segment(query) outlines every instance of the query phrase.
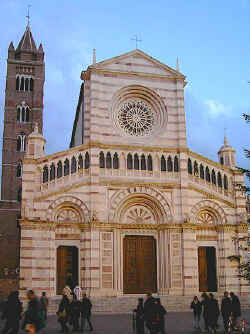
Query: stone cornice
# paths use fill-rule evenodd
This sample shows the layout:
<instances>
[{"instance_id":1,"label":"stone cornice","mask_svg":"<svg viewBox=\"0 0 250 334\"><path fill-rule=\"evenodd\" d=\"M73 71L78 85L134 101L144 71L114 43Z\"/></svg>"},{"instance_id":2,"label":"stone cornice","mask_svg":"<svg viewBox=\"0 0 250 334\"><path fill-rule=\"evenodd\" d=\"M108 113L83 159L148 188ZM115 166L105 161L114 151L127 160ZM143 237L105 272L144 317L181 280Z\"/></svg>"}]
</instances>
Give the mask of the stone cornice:
<instances>
[{"instance_id":1,"label":"stone cornice","mask_svg":"<svg viewBox=\"0 0 250 334\"><path fill-rule=\"evenodd\" d=\"M107 230L136 230L134 229L143 230L153 230L157 231L170 230L177 230L180 232L189 231L193 232L198 231L206 231L229 232L235 232L237 233L242 232L247 233L248 231L249 224L232 225L228 224L224 225L216 225L190 224L186 223L182 224L169 223L161 224L132 224L112 223L95 221L90 223L63 222L54 222L38 220L32 220L23 219L19 220L21 227L26 228L45 229L49 230L54 231L61 228L65 229L65 228L81 230L103 229Z\"/></svg>"},{"instance_id":2,"label":"stone cornice","mask_svg":"<svg viewBox=\"0 0 250 334\"><path fill-rule=\"evenodd\" d=\"M220 198L218 195L212 194L211 193L198 188L193 186L194 185L189 185L188 188L190 190L192 190L200 193L205 196L206 196L207 199L213 199L221 202L232 208L236 208L236 205L233 203L227 200Z\"/></svg>"},{"instance_id":3,"label":"stone cornice","mask_svg":"<svg viewBox=\"0 0 250 334\"><path fill-rule=\"evenodd\" d=\"M157 187L161 188L166 189L180 188L180 184L176 183L168 183L146 182L136 182L130 181L132 182L126 181L109 181L101 180L99 183L99 184L106 185L122 187L132 187L130 186L137 187L137 186L139 187L143 186L148 187Z\"/></svg>"}]
</instances>

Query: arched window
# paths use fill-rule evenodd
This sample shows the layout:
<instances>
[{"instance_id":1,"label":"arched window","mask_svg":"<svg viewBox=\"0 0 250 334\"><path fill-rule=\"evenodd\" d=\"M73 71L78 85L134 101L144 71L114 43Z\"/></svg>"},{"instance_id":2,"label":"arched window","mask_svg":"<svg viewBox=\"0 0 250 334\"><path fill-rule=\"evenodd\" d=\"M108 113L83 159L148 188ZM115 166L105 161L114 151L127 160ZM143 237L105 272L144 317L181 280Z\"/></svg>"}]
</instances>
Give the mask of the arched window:
<instances>
[{"instance_id":1,"label":"arched window","mask_svg":"<svg viewBox=\"0 0 250 334\"><path fill-rule=\"evenodd\" d=\"M130 152L127 156L127 169L133 169L133 159L131 154Z\"/></svg>"},{"instance_id":2,"label":"arched window","mask_svg":"<svg viewBox=\"0 0 250 334\"><path fill-rule=\"evenodd\" d=\"M207 182L211 182L210 176L210 172L208 166L207 166L205 171L206 179Z\"/></svg>"},{"instance_id":3,"label":"arched window","mask_svg":"<svg viewBox=\"0 0 250 334\"><path fill-rule=\"evenodd\" d=\"M33 78L30 78L30 91L33 91L34 87L34 82Z\"/></svg>"},{"instance_id":4,"label":"arched window","mask_svg":"<svg viewBox=\"0 0 250 334\"><path fill-rule=\"evenodd\" d=\"M228 190L228 179L226 175L224 175L223 182L224 180L223 184L224 182L224 189L227 190Z\"/></svg>"},{"instance_id":5,"label":"arched window","mask_svg":"<svg viewBox=\"0 0 250 334\"><path fill-rule=\"evenodd\" d=\"M99 164L100 168L105 168L105 160L104 153L101 151L99 155Z\"/></svg>"},{"instance_id":6,"label":"arched window","mask_svg":"<svg viewBox=\"0 0 250 334\"><path fill-rule=\"evenodd\" d=\"M166 171L166 160L163 154L161 157L161 171Z\"/></svg>"},{"instance_id":7,"label":"arched window","mask_svg":"<svg viewBox=\"0 0 250 334\"><path fill-rule=\"evenodd\" d=\"M77 165L76 158L73 156L71 160L71 172L72 174L76 172L77 168Z\"/></svg>"},{"instance_id":8,"label":"arched window","mask_svg":"<svg viewBox=\"0 0 250 334\"><path fill-rule=\"evenodd\" d=\"M25 103L22 103L22 105L17 106L17 121L20 122L29 122L30 115L30 111L28 106L25 106Z\"/></svg>"},{"instance_id":9,"label":"arched window","mask_svg":"<svg viewBox=\"0 0 250 334\"><path fill-rule=\"evenodd\" d=\"M20 202L22 201L22 189L21 186L18 190L17 195L17 201Z\"/></svg>"},{"instance_id":10,"label":"arched window","mask_svg":"<svg viewBox=\"0 0 250 334\"><path fill-rule=\"evenodd\" d=\"M61 178L62 176L62 163L60 160L57 164L57 178Z\"/></svg>"},{"instance_id":11,"label":"arched window","mask_svg":"<svg viewBox=\"0 0 250 334\"><path fill-rule=\"evenodd\" d=\"M69 174L69 161L67 158L64 162L64 176L70 175Z\"/></svg>"},{"instance_id":12,"label":"arched window","mask_svg":"<svg viewBox=\"0 0 250 334\"><path fill-rule=\"evenodd\" d=\"M145 156L143 153L141 156L141 170L146 170L146 161Z\"/></svg>"},{"instance_id":13,"label":"arched window","mask_svg":"<svg viewBox=\"0 0 250 334\"><path fill-rule=\"evenodd\" d=\"M78 160L78 169L83 169L83 159L81 154L80 153Z\"/></svg>"},{"instance_id":14,"label":"arched window","mask_svg":"<svg viewBox=\"0 0 250 334\"><path fill-rule=\"evenodd\" d=\"M17 151L22 152L24 152L26 149L26 138L25 134L21 133L22 134L18 135L17 140Z\"/></svg>"},{"instance_id":15,"label":"arched window","mask_svg":"<svg viewBox=\"0 0 250 334\"><path fill-rule=\"evenodd\" d=\"M29 107L26 107L26 120L24 121L29 122L30 114L29 116L30 112Z\"/></svg>"},{"instance_id":16,"label":"arched window","mask_svg":"<svg viewBox=\"0 0 250 334\"><path fill-rule=\"evenodd\" d=\"M218 186L222 188L222 177L220 172L218 172L217 176Z\"/></svg>"},{"instance_id":17,"label":"arched window","mask_svg":"<svg viewBox=\"0 0 250 334\"><path fill-rule=\"evenodd\" d=\"M20 79L18 75L16 78L16 90L19 91Z\"/></svg>"},{"instance_id":18,"label":"arched window","mask_svg":"<svg viewBox=\"0 0 250 334\"><path fill-rule=\"evenodd\" d=\"M109 152L107 152L106 159L106 168L111 169L112 168L112 164L111 153Z\"/></svg>"},{"instance_id":19,"label":"arched window","mask_svg":"<svg viewBox=\"0 0 250 334\"><path fill-rule=\"evenodd\" d=\"M21 149L21 140L22 142L21 137L22 136L18 136L17 139L17 151L19 151L20 153Z\"/></svg>"},{"instance_id":20,"label":"arched window","mask_svg":"<svg viewBox=\"0 0 250 334\"><path fill-rule=\"evenodd\" d=\"M116 151L113 157L113 168L115 169L119 169L119 158L117 153Z\"/></svg>"},{"instance_id":21,"label":"arched window","mask_svg":"<svg viewBox=\"0 0 250 334\"><path fill-rule=\"evenodd\" d=\"M137 153L135 153L134 156L134 168L135 170L139 170L139 158Z\"/></svg>"},{"instance_id":22,"label":"arched window","mask_svg":"<svg viewBox=\"0 0 250 334\"><path fill-rule=\"evenodd\" d=\"M216 184L216 175L214 170L213 168L211 176L212 182L215 186Z\"/></svg>"},{"instance_id":23,"label":"arched window","mask_svg":"<svg viewBox=\"0 0 250 334\"><path fill-rule=\"evenodd\" d=\"M223 166L224 164L224 158L222 157L220 157L220 162Z\"/></svg>"},{"instance_id":24,"label":"arched window","mask_svg":"<svg viewBox=\"0 0 250 334\"><path fill-rule=\"evenodd\" d=\"M179 172L179 165L178 158L179 157L175 156L174 161L174 172Z\"/></svg>"},{"instance_id":25,"label":"arched window","mask_svg":"<svg viewBox=\"0 0 250 334\"><path fill-rule=\"evenodd\" d=\"M89 154L87 151L85 154L84 164L84 168L87 169L89 169L90 165L90 159Z\"/></svg>"},{"instance_id":26,"label":"arched window","mask_svg":"<svg viewBox=\"0 0 250 334\"><path fill-rule=\"evenodd\" d=\"M173 170L173 165L171 156L168 156L167 163L167 168L168 172L172 172Z\"/></svg>"},{"instance_id":27,"label":"arched window","mask_svg":"<svg viewBox=\"0 0 250 334\"><path fill-rule=\"evenodd\" d=\"M18 177L22 177L22 163L20 162L18 162L17 167L17 171L16 176Z\"/></svg>"},{"instance_id":28,"label":"arched window","mask_svg":"<svg viewBox=\"0 0 250 334\"><path fill-rule=\"evenodd\" d=\"M153 164L151 155L148 155L147 162L148 171L152 171L153 169Z\"/></svg>"},{"instance_id":29,"label":"arched window","mask_svg":"<svg viewBox=\"0 0 250 334\"><path fill-rule=\"evenodd\" d=\"M25 81L25 91L28 91L29 89L29 78L26 78Z\"/></svg>"},{"instance_id":30,"label":"arched window","mask_svg":"<svg viewBox=\"0 0 250 334\"><path fill-rule=\"evenodd\" d=\"M200 164L200 178L203 179L204 179L204 168L202 164Z\"/></svg>"},{"instance_id":31,"label":"arched window","mask_svg":"<svg viewBox=\"0 0 250 334\"><path fill-rule=\"evenodd\" d=\"M198 164L196 160L194 163L194 174L195 176L199 176Z\"/></svg>"},{"instance_id":32,"label":"arched window","mask_svg":"<svg viewBox=\"0 0 250 334\"><path fill-rule=\"evenodd\" d=\"M55 178L55 166L53 162L50 167L50 181L54 180Z\"/></svg>"},{"instance_id":33,"label":"arched window","mask_svg":"<svg viewBox=\"0 0 250 334\"><path fill-rule=\"evenodd\" d=\"M188 160L188 173L192 175L193 174L192 163L190 157Z\"/></svg>"},{"instance_id":34,"label":"arched window","mask_svg":"<svg viewBox=\"0 0 250 334\"><path fill-rule=\"evenodd\" d=\"M48 181L48 167L46 166L44 166L43 171L43 183L49 182Z\"/></svg>"},{"instance_id":35,"label":"arched window","mask_svg":"<svg viewBox=\"0 0 250 334\"><path fill-rule=\"evenodd\" d=\"M21 77L20 87L20 91L24 91L24 77Z\"/></svg>"},{"instance_id":36,"label":"arched window","mask_svg":"<svg viewBox=\"0 0 250 334\"><path fill-rule=\"evenodd\" d=\"M20 121L21 117L21 108L19 107L17 107L17 121Z\"/></svg>"}]
</instances>

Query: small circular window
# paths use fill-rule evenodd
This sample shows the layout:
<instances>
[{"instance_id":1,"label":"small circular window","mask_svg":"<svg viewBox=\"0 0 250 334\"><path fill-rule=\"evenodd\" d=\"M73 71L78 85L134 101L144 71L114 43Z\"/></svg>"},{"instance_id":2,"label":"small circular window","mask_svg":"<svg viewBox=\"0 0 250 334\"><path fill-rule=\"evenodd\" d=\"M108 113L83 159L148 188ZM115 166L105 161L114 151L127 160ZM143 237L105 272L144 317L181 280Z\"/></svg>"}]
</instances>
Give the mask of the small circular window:
<instances>
[{"instance_id":1,"label":"small circular window","mask_svg":"<svg viewBox=\"0 0 250 334\"><path fill-rule=\"evenodd\" d=\"M139 100L130 100L123 104L120 108L117 114L118 123L121 129L126 133L132 136L146 136L151 134L153 128L154 122L154 114L151 108L148 104L143 101Z\"/></svg>"}]
</instances>

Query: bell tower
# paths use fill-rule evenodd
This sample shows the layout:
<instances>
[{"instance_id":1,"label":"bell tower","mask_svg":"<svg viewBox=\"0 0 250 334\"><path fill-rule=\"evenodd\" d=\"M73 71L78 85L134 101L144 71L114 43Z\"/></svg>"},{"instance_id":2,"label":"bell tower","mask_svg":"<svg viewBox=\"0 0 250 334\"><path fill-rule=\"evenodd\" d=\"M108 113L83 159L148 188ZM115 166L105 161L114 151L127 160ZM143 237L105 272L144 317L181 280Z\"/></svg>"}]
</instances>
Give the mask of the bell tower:
<instances>
[{"instance_id":1,"label":"bell tower","mask_svg":"<svg viewBox=\"0 0 250 334\"><path fill-rule=\"evenodd\" d=\"M43 124L43 89L45 76L44 69L44 54L42 44L37 48L31 32L29 23L16 49L13 44L11 41L8 51L7 66L4 124L2 160L2 177L1 196L2 200L13 201L20 200L22 169L22 161L26 147L27 136L33 131L34 123L38 123L39 130L42 132Z\"/></svg>"},{"instance_id":2,"label":"bell tower","mask_svg":"<svg viewBox=\"0 0 250 334\"><path fill-rule=\"evenodd\" d=\"M17 47L11 42L8 49L7 68L5 96L4 117L3 143L2 150L2 170L1 189L0 212L0 278L2 274L7 279L18 273L19 261L20 235L18 226L18 219L20 218L22 193L22 161L24 157L26 149L27 138L37 124L40 133L42 133L43 127L43 98L45 74L44 54L42 44L37 47L28 22L24 33Z\"/></svg>"}]
</instances>

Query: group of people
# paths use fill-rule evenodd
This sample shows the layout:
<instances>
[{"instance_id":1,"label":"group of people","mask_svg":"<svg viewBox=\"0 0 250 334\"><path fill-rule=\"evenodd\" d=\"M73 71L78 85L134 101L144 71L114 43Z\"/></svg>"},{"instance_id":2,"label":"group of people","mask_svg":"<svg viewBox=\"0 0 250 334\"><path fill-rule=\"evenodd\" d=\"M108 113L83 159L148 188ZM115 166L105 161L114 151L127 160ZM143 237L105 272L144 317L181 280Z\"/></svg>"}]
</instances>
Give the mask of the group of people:
<instances>
[{"instance_id":1,"label":"group of people","mask_svg":"<svg viewBox=\"0 0 250 334\"><path fill-rule=\"evenodd\" d=\"M2 320L5 320L5 324L1 334L11 333L12 334L17 334L19 330L20 326L20 321L22 318L22 323L21 328L26 331L30 334L34 334L40 330L45 327L46 323L47 315L48 300L44 291L40 299L35 295L34 290L29 290L27 293L28 304L27 309L24 313L22 304L19 299L19 292L17 291L12 292L8 297L7 301L3 308L2 316Z\"/></svg>"},{"instance_id":2,"label":"group of people","mask_svg":"<svg viewBox=\"0 0 250 334\"><path fill-rule=\"evenodd\" d=\"M63 290L62 298L60 302L59 307L57 312L58 320L61 326L61 332L66 334L69 330L68 324L72 326L72 332L82 331L81 332L85 330L86 321L88 324L90 332L94 330L91 321L91 314L92 304L90 300L85 293L82 294L80 287L74 287L73 293L69 286L66 286ZM81 294L83 295L81 299Z\"/></svg>"},{"instance_id":3,"label":"group of people","mask_svg":"<svg viewBox=\"0 0 250 334\"><path fill-rule=\"evenodd\" d=\"M137 307L134 311L135 317L134 316L136 331L137 334L145 334L145 326L149 330L150 334L165 334L165 316L167 312L161 303L160 298L154 298L151 293L148 293L145 301L143 304L143 298L139 298Z\"/></svg>"},{"instance_id":4,"label":"group of people","mask_svg":"<svg viewBox=\"0 0 250 334\"><path fill-rule=\"evenodd\" d=\"M202 293L202 299L201 303L196 295L190 305L193 310L194 316L194 329L200 329L200 318L202 314L204 320L204 324L205 330L210 332L215 333L218 328L218 321L220 313L221 313L223 319L224 329L226 333L228 332L229 322L231 320L233 329L237 329L237 321L241 314L241 307L239 299L233 292L227 293L229 292L224 292L224 296L221 302L221 309L219 309L219 305L217 300L214 297L213 293Z\"/></svg>"}]
</instances>

